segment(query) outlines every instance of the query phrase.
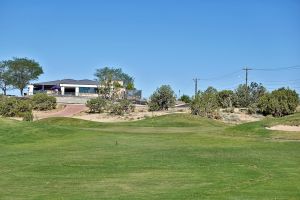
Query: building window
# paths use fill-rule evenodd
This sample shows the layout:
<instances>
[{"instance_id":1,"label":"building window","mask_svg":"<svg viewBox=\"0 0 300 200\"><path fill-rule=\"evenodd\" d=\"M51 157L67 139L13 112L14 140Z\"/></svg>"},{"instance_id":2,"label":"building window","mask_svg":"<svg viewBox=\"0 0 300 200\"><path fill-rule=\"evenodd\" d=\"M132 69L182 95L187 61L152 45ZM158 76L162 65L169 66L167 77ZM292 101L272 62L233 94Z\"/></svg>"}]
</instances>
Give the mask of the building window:
<instances>
[{"instance_id":1,"label":"building window","mask_svg":"<svg viewBox=\"0 0 300 200\"><path fill-rule=\"evenodd\" d=\"M83 93L96 94L97 92L97 88L85 87L79 87L79 93Z\"/></svg>"}]
</instances>

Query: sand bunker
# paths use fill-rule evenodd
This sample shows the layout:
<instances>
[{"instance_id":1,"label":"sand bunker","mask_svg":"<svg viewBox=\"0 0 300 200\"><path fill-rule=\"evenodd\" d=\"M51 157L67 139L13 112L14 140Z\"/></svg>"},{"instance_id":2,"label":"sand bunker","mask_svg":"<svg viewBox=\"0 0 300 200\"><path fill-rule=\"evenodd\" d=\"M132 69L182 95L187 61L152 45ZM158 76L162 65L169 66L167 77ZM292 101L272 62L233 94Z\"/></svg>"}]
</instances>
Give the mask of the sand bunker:
<instances>
[{"instance_id":1,"label":"sand bunker","mask_svg":"<svg viewBox=\"0 0 300 200\"><path fill-rule=\"evenodd\" d=\"M286 131L291 131L300 132L300 126L296 126L282 125L275 125L277 126L267 127L266 128L266 129L271 130Z\"/></svg>"}]
</instances>

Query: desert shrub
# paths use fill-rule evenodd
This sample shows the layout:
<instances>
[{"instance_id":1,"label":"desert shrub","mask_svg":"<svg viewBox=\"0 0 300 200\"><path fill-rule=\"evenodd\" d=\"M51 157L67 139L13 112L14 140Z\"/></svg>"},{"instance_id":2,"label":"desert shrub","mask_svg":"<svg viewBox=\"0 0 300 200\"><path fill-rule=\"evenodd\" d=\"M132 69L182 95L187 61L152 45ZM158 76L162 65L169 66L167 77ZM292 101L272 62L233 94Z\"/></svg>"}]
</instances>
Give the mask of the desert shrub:
<instances>
[{"instance_id":1,"label":"desert shrub","mask_svg":"<svg viewBox=\"0 0 300 200\"><path fill-rule=\"evenodd\" d=\"M7 117L23 117L23 114L29 112L27 113L31 113L32 111L32 107L29 100L18 99L13 97L8 97L10 98L5 98L1 101L0 106L0 115Z\"/></svg>"},{"instance_id":2,"label":"desert shrub","mask_svg":"<svg viewBox=\"0 0 300 200\"><path fill-rule=\"evenodd\" d=\"M223 112L228 113L234 113L234 107L227 107L229 108L225 108L223 111Z\"/></svg>"},{"instance_id":3,"label":"desert shrub","mask_svg":"<svg viewBox=\"0 0 300 200\"><path fill-rule=\"evenodd\" d=\"M218 92L217 96L218 100L218 103L221 108L228 108L233 107L233 106L235 103L235 98L236 100L234 92L231 90L223 90L219 92Z\"/></svg>"},{"instance_id":4,"label":"desert shrub","mask_svg":"<svg viewBox=\"0 0 300 200\"><path fill-rule=\"evenodd\" d=\"M22 114L23 120L24 121L33 121L33 117L34 119L32 112L26 112Z\"/></svg>"},{"instance_id":5,"label":"desert shrub","mask_svg":"<svg viewBox=\"0 0 300 200\"><path fill-rule=\"evenodd\" d=\"M237 107L248 107L249 105L247 93L247 88L245 84L241 85L239 85L235 91L236 99L237 99L236 106Z\"/></svg>"},{"instance_id":6,"label":"desert shrub","mask_svg":"<svg viewBox=\"0 0 300 200\"><path fill-rule=\"evenodd\" d=\"M149 101L148 104L148 110L151 111L157 111L161 110L161 108L157 102L153 101Z\"/></svg>"},{"instance_id":7,"label":"desert shrub","mask_svg":"<svg viewBox=\"0 0 300 200\"><path fill-rule=\"evenodd\" d=\"M251 114L256 114L258 111L257 103L253 103L249 105L247 109L247 114L253 115Z\"/></svg>"},{"instance_id":8,"label":"desert shrub","mask_svg":"<svg viewBox=\"0 0 300 200\"><path fill-rule=\"evenodd\" d=\"M1 94L0 97L0 110L2 106L2 105L6 99L7 97Z\"/></svg>"},{"instance_id":9,"label":"desert shrub","mask_svg":"<svg viewBox=\"0 0 300 200\"><path fill-rule=\"evenodd\" d=\"M17 99L15 98L2 98L0 105L0 115L1 115L5 117L15 117L17 114L16 106L17 102Z\"/></svg>"},{"instance_id":10,"label":"desert shrub","mask_svg":"<svg viewBox=\"0 0 300 200\"><path fill-rule=\"evenodd\" d=\"M259 100L267 91L266 89L261 83L259 84L255 82L252 82L250 85L250 96L249 98L250 104L257 104Z\"/></svg>"},{"instance_id":11,"label":"desert shrub","mask_svg":"<svg viewBox=\"0 0 300 200\"><path fill-rule=\"evenodd\" d=\"M6 98L7 97L2 94L0 94L0 102Z\"/></svg>"},{"instance_id":12,"label":"desert shrub","mask_svg":"<svg viewBox=\"0 0 300 200\"><path fill-rule=\"evenodd\" d=\"M192 114L210 118L218 118L219 115L218 110L219 107L217 95L218 94L217 90L211 87L210 87L204 92L200 92L196 95L192 101L190 106L191 108L191 112Z\"/></svg>"},{"instance_id":13,"label":"desert shrub","mask_svg":"<svg viewBox=\"0 0 300 200\"><path fill-rule=\"evenodd\" d=\"M125 113L129 114L127 113L133 112L135 108L134 105L128 100L124 99L119 102L118 102L111 104L110 109L110 113L116 115L124 115Z\"/></svg>"},{"instance_id":14,"label":"desert shrub","mask_svg":"<svg viewBox=\"0 0 300 200\"><path fill-rule=\"evenodd\" d=\"M87 101L86 106L90 109L88 110L92 113L102 113L107 109L108 105L108 104L107 100L101 97L96 97L98 98L94 98Z\"/></svg>"},{"instance_id":15,"label":"desert shrub","mask_svg":"<svg viewBox=\"0 0 300 200\"><path fill-rule=\"evenodd\" d=\"M150 97L150 101L148 103L149 111L167 110L175 105L175 101L176 99L175 94L171 87L168 85L163 85L155 91Z\"/></svg>"},{"instance_id":16,"label":"desert shrub","mask_svg":"<svg viewBox=\"0 0 300 200\"><path fill-rule=\"evenodd\" d=\"M33 95L32 100L31 98L33 107L34 110L38 110L42 111L55 109L57 104L56 102L56 98L52 96L48 96L48 95L43 93L40 93Z\"/></svg>"},{"instance_id":17,"label":"desert shrub","mask_svg":"<svg viewBox=\"0 0 300 200\"><path fill-rule=\"evenodd\" d=\"M28 99L19 99L17 100L16 109L18 114L17 115L22 117L24 113L31 113L32 111L32 105L30 100Z\"/></svg>"},{"instance_id":18,"label":"desert shrub","mask_svg":"<svg viewBox=\"0 0 300 200\"><path fill-rule=\"evenodd\" d=\"M191 102L191 98L187 95L182 95L179 100L180 100L186 103L190 103Z\"/></svg>"},{"instance_id":19,"label":"desert shrub","mask_svg":"<svg viewBox=\"0 0 300 200\"><path fill-rule=\"evenodd\" d=\"M120 104L126 113L134 112L135 108L135 106L128 100L124 99L120 101Z\"/></svg>"},{"instance_id":20,"label":"desert shrub","mask_svg":"<svg viewBox=\"0 0 300 200\"><path fill-rule=\"evenodd\" d=\"M276 117L280 117L282 116L291 114L295 112L299 102L299 97L295 90L288 89L284 88L280 88L280 89L272 91L273 92L265 94L261 97L258 103L258 111L263 114L266 115L270 115L270 114Z\"/></svg>"}]
</instances>

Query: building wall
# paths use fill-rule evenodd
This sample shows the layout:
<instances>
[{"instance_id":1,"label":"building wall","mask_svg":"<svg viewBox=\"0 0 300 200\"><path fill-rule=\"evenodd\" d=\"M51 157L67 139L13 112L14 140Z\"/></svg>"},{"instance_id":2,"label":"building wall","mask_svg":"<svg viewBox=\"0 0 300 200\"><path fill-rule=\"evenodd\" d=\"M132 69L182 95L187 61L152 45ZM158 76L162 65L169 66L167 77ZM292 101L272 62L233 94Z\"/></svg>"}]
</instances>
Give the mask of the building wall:
<instances>
[{"instance_id":1,"label":"building wall","mask_svg":"<svg viewBox=\"0 0 300 200\"><path fill-rule=\"evenodd\" d=\"M98 89L98 85L85 85L67 84L60 84L60 91L59 93L52 90L48 90L42 91L50 95L54 95L67 96L65 93L66 88L71 88L75 89L73 94L70 95L72 95L80 97L96 97L98 96L98 92L95 91ZM125 98L126 96L126 89L124 88L120 88L120 89L118 92L119 98ZM28 95L33 95L34 93L34 85L29 85L28 88ZM122 81L119 81L120 85L124 85ZM94 88L95 94L93 91ZM50 87L49 85L48 87ZM102 87L101 85L100 87Z\"/></svg>"}]
</instances>

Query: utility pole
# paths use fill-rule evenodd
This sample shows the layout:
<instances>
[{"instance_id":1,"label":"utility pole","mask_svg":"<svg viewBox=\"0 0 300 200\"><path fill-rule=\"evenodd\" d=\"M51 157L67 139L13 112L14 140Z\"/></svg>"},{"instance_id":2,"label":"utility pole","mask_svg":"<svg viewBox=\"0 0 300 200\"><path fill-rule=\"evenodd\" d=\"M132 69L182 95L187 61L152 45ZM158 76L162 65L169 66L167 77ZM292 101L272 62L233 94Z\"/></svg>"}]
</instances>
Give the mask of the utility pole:
<instances>
[{"instance_id":1,"label":"utility pole","mask_svg":"<svg viewBox=\"0 0 300 200\"><path fill-rule=\"evenodd\" d=\"M244 72L245 70L246 75L245 79L246 77L246 101L249 102L249 98L248 85L248 71L251 70L253 70L247 67L243 68Z\"/></svg>"},{"instance_id":2,"label":"utility pole","mask_svg":"<svg viewBox=\"0 0 300 200\"><path fill-rule=\"evenodd\" d=\"M242 69L245 71L246 75L246 88L248 88L248 71L253 69L249 68L246 67Z\"/></svg>"},{"instance_id":3,"label":"utility pole","mask_svg":"<svg viewBox=\"0 0 300 200\"><path fill-rule=\"evenodd\" d=\"M198 93L198 80L201 80L198 78L194 78L193 80L195 83L195 97Z\"/></svg>"}]
</instances>

